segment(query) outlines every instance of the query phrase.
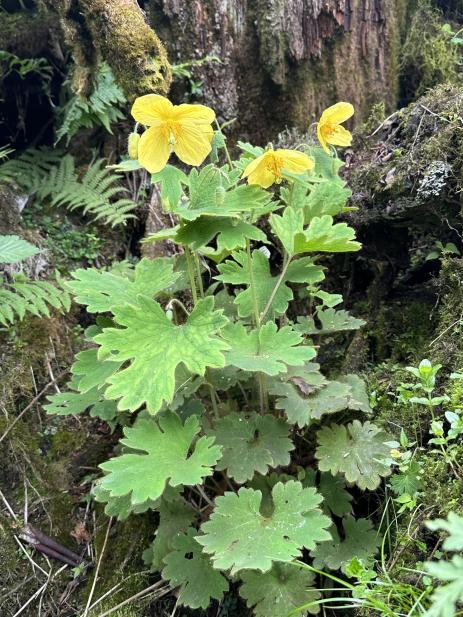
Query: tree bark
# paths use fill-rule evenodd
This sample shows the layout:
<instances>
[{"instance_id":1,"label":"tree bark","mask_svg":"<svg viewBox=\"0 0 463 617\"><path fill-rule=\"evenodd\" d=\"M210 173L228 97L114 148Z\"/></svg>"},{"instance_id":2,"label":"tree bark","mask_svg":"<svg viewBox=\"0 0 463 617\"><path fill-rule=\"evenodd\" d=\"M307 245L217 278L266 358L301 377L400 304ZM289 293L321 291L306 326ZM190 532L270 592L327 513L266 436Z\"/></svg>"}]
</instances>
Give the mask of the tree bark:
<instances>
[{"instance_id":1,"label":"tree bark","mask_svg":"<svg viewBox=\"0 0 463 617\"><path fill-rule=\"evenodd\" d=\"M225 2L221 0L151 0L149 4L150 21L166 45L172 62L198 59L210 55L219 56L222 64L206 64L195 69L195 77L203 81L204 100L219 112L224 121L237 116L236 131L242 136L263 142L273 134L289 126L303 129L316 119L323 108L337 100L350 100L356 108L358 117L364 118L372 103L384 101L388 109L394 109L398 96L398 61L401 33L405 25L410 4L402 0L383 2L379 0L265 0Z\"/></svg>"},{"instance_id":2,"label":"tree bark","mask_svg":"<svg viewBox=\"0 0 463 617\"><path fill-rule=\"evenodd\" d=\"M164 47L156 34L145 21L143 13L135 0L42 0L47 9L58 13L66 40L71 49L76 65L74 76L74 90L85 95L90 87L90 79L100 57L111 66L116 79L123 89L129 101L139 95L154 92L166 93L170 85L171 77L170 67Z\"/></svg>"}]
</instances>

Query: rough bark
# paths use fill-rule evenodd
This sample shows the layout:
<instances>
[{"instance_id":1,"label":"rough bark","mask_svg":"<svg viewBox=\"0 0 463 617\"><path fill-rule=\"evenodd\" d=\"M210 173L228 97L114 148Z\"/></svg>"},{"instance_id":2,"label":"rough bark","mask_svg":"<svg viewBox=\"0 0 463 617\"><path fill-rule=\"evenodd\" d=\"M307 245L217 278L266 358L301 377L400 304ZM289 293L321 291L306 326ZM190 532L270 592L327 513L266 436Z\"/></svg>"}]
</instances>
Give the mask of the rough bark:
<instances>
[{"instance_id":1,"label":"rough bark","mask_svg":"<svg viewBox=\"0 0 463 617\"><path fill-rule=\"evenodd\" d=\"M226 2L222 0L150 0L150 20L166 45L172 62L217 55L223 64L207 64L196 69L197 78L203 81L204 99L218 110L224 120L238 117L237 131L242 135L247 131L250 137L263 141L286 126L305 127L316 118L322 108L336 100L348 99L356 106L358 115L362 118L373 102L384 101L389 109L394 108L398 94L397 64L401 33L410 4L400 0L384 2L377 0L266 0Z\"/></svg>"},{"instance_id":2,"label":"rough bark","mask_svg":"<svg viewBox=\"0 0 463 617\"><path fill-rule=\"evenodd\" d=\"M70 47L76 64L76 70L74 76L74 85L77 92L85 94L89 87L90 77L99 59L103 59L110 65L117 80L129 99L150 92L167 92L171 79L171 70L164 47L156 34L145 21L143 13L135 0L42 0L49 10L58 12L66 40Z\"/></svg>"}]
</instances>

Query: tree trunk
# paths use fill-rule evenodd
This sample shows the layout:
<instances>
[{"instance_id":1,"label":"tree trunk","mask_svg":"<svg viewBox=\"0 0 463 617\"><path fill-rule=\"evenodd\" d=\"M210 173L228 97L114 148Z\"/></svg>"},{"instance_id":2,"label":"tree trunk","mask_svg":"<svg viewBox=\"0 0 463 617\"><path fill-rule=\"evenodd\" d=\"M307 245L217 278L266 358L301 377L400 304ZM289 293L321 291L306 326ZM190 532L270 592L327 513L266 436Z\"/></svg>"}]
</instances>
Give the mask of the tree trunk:
<instances>
[{"instance_id":1,"label":"tree trunk","mask_svg":"<svg viewBox=\"0 0 463 617\"><path fill-rule=\"evenodd\" d=\"M394 108L398 98L398 72L397 67L401 38L410 4L403 0L382 1L378 0L265 0L225 2L221 0L151 0L149 4L150 21L166 46L172 63L214 55L221 59L221 65L208 63L195 69L195 78L203 81L203 98L218 111L223 121L238 117L235 129L241 136L262 142L287 126L303 129L316 119L322 109L337 100L347 100L355 104L358 118L364 118L372 103L384 101L388 110Z\"/></svg>"}]
</instances>

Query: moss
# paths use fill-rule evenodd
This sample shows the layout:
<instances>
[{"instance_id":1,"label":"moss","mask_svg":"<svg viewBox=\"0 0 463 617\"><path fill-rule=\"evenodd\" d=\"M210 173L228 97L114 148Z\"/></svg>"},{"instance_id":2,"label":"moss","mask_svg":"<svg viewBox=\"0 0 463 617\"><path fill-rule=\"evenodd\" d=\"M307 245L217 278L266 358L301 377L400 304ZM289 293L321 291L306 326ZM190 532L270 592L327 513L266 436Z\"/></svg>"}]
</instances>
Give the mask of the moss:
<instances>
[{"instance_id":1,"label":"moss","mask_svg":"<svg viewBox=\"0 0 463 617\"><path fill-rule=\"evenodd\" d=\"M50 51L50 36L57 34L58 27L57 22L52 15L30 11L23 11L15 13L9 13L2 10L0 24L0 33L1 49L14 53L22 58L49 55Z\"/></svg>"},{"instance_id":2,"label":"moss","mask_svg":"<svg viewBox=\"0 0 463 617\"><path fill-rule=\"evenodd\" d=\"M429 89L440 83L447 82L458 83L460 79L458 68L460 57L460 53L458 47L450 42L450 37L442 29L442 21L440 13L433 8L429 0L420 0L417 10L414 15L404 44L402 48L400 65L402 98L407 102L423 94Z\"/></svg>"},{"instance_id":3,"label":"moss","mask_svg":"<svg viewBox=\"0 0 463 617\"><path fill-rule=\"evenodd\" d=\"M154 92L167 92L171 79L171 71L165 49L155 32L147 25L140 10L135 2L124 0L81 0L80 3L94 42L102 56L110 65L116 78L130 100L139 95Z\"/></svg>"},{"instance_id":4,"label":"moss","mask_svg":"<svg viewBox=\"0 0 463 617\"><path fill-rule=\"evenodd\" d=\"M449 370L459 370L463 365L463 346L461 334L463 322L462 308L463 302L463 259L457 258L448 258L443 260L440 275L436 283L438 296L441 300L438 309L438 322L434 339L433 350L436 360L442 363Z\"/></svg>"}]
</instances>

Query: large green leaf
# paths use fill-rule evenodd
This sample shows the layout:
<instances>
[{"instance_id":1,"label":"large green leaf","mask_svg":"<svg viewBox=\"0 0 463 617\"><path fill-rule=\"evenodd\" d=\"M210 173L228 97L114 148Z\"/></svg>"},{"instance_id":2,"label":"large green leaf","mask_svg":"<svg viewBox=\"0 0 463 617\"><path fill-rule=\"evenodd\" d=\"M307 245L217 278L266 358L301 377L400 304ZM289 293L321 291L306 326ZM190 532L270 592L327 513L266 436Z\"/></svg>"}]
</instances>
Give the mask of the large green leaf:
<instances>
[{"instance_id":1,"label":"large green leaf","mask_svg":"<svg viewBox=\"0 0 463 617\"><path fill-rule=\"evenodd\" d=\"M101 503L105 503L105 514L108 516L113 517L121 521L126 520L132 513L136 514L146 512L147 510L156 508L158 504L158 501L148 500L142 504L132 505L129 494L121 497L111 497L110 493L101 486L100 482L97 482L92 489L92 495L96 502Z\"/></svg>"},{"instance_id":2,"label":"large green leaf","mask_svg":"<svg viewBox=\"0 0 463 617\"><path fill-rule=\"evenodd\" d=\"M78 303L87 305L87 309L90 313L111 311L115 307L120 306L125 303L137 305L138 295L142 294L149 297L154 297L161 292L168 290L176 281L180 275L173 272L173 261L169 258L159 258L152 260L144 258L136 266L134 280L102 270L91 269L79 269L71 273L75 280L69 281L67 285L75 295Z\"/></svg>"},{"instance_id":3,"label":"large green leaf","mask_svg":"<svg viewBox=\"0 0 463 617\"><path fill-rule=\"evenodd\" d=\"M426 571L433 577L439 581L440 585L435 588L431 597L432 603L431 607L424 613L424 617L454 617L460 614L459 608L463 602L463 557L459 555L455 555L448 561L442 560L435 562L426 562Z\"/></svg>"},{"instance_id":4,"label":"large green leaf","mask_svg":"<svg viewBox=\"0 0 463 617\"><path fill-rule=\"evenodd\" d=\"M290 427L282 420L270 415L261 416L256 413L249 414L241 413L232 413L216 422L211 434L215 436L216 443L222 447L222 457L217 466L217 470L227 470L227 475L240 484L253 478L255 471L265 475L270 467L285 466L290 463L290 451L294 449L292 442L288 435Z\"/></svg>"},{"instance_id":5,"label":"large green leaf","mask_svg":"<svg viewBox=\"0 0 463 617\"><path fill-rule=\"evenodd\" d=\"M265 233L257 227L244 221L237 219L220 217L216 218L210 217L202 217L193 222L188 223L179 229L174 240L181 243L190 245L193 250L197 250L209 243L217 236L217 249L219 253L226 251L232 251L239 248L245 248L247 239L263 242L267 241Z\"/></svg>"},{"instance_id":6,"label":"large green leaf","mask_svg":"<svg viewBox=\"0 0 463 617\"><path fill-rule=\"evenodd\" d=\"M345 568L354 557L367 564L371 561L377 551L381 541L369 520L360 518L356 519L350 516L343 519L343 528L344 532L342 541L335 529L331 529L333 540L319 545L311 551L311 555L314 559L314 568L321 569L327 567L332 570L336 570L340 569L346 574Z\"/></svg>"},{"instance_id":7,"label":"large green leaf","mask_svg":"<svg viewBox=\"0 0 463 617\"><path fill-rule=\"evenodd\" d=\"M332 217L328 215L320 217L316 217L311 220L309 225L303 232L296 235L294 241L294 249L295 253L308 252L343 252L358 251L361 247L360 243L354 240L356 232L345 223L334 223Z\"/></svg>"},{"instance_id":8,"label":"large green leaf","mask_svg":"<svg viewBox=\"0 0 463 617\"><path fill-rule=\"evenodd\" d=\"M107 399L121 399L118 406L122 410L135 410L145 403L150 413L156 413L161 408L163 401L169 402L173 399L175 387L175 372L178 365L183 363L192 374L203 375L207 366L219 368L225 366L225 358L222 352L228 348L227 344L215 335L228 321L222 314L221 310L213 311L214 299L209 297L199 301L185 323L177 326L169 320L159 303L139 295L138 306L128 305L113 308L116 323L125 328L106 328L103 333L95 337L95 341L101 345L100 353L111 355L115 361L125 361L130 360L130 364L109 378L110 385L106 393Z\"/></svg>"},{"instance_id":9,"label":"large green leaf","mask_svg":"<svg viewBox=\"0 0 463 617\"><path fill-rule=\"evenodd\" d=\"M116 497L131 494L132 505L142 503L149 499L154 500L161 496L166 486L193 485L201 483L204 477L212 475L214 466L220 458L220 447L213 445L214 437L201 437L194 443L200 429L198 417L190 416L183 425L176 414L169 413L159 418L159 423L153 418L139 418L132 427L124 428L124 438L120 440L124 446L138 452L123 454L99 465L108 474L101 479L101 486Z\"/></svg>"},{"instance_id":10,"label":"large green leaf","mask_svg":"<svg viewBox=\"0 0 463 617\"><path fill-rule=\"evenodd\" d=\"M286 617L299 606L304 606L319 599L321 595L319 591L313 587L315 578L312 573L292 565L275 563L270 571L265 573L252 571L246 571L241 574L242 584L238 593L247 601L248 607L253 608L253 612L256 617ZM311 614L318 614L320 605L316 604L306 610ZM302 617L306 612L299 613Z\"/></svg>"},{"instance_id":11,"label":"large green leaf","mask_svg":"<svg viewBox=\"0 0 463 617\"><path fill-rule=\"evenodd\" d=\"M323 498L313 488L304 488L297 480L284 483L278 482L272 489L273 512L266 517L260 512L262 492L247 488L241 488L238 493L228 493L216 499L216 506L210 518L201 528L203 535L197 537L198 542L204 547L204 551L212 556L214 567L225 570L230 569L232 575L243 569L255 569L265 572L271 569L273 561L289 562L300 555L302 547L313 549L317 543L330 539L330 534L325 530L330 524L330 519L324 515L318 507Z\"/></svg>"},{"instance_id":12,"label":"large green leaf","mask_svg":"<svg viewBox=\"0 0 463 617\"><path fill-rule=\"evenodd\" d=\"M190 528L186 534L180 535L173 540L173 551L164 558L165 567L162 571L162 577L170 582L171 587L179 587L178 603L194 609L200 608L207 609L212 599L220 600L228 589L228 583L222 574L212 567L210 558L204 554L201 547L195 539L196 530Z\"/></svg>"},{"instance_id":13,"label":"large green leaf","mask_svg":"<svg viewBox=\"0 0 463 617\"><path fill-rule=\"evenodd\" d=\"M307 197L304 204L304 210L305 222L309 222L312 218L327 215L334 216L342 212L352 192L348 189L344 187L338 182L330 182L316 184Z\"/></svg>"},{"instance_id":14,"label":"large green leaf","mask_svg":"<svg viewBox=\"0 0 463 617\"><path fill-rule=\"evenodd\" d=\"M32 256L40 252L40 249L23 239L15 235L0 235L0 263L15 263Z\"/></svg>"},{"instance_id":15,"label":"large green leaf","mask_svg":"<svg viewBox=\"0 0 463 617\"><path fill-rule=\"evenodd\" d=\"M363 490L374 490L379 486L381 478L391 474L390 461L390 447L386 444L391 439L382 429L369 422L362 423L355 419L350 425L345 426L335 424L323 427L317 434L318 447L315 454L319 461L319 470L324 471L329 471L333 474L342 473L348 482L357 484Z\"/></svg>"},{"instance_id":16,"label":"large green leaf","mask_svg":"<svg viewBox=\"0 0 463 617\"><path fill-rule=\"evenodd\" d=\"M246 371L263 372L272 375L287 371L287 366L302 366L308 361L314 358L316 354L314 347L301 345L302 337L289 326L285 326L278 330L275 322L268 322L258 329L248 332L242 324L230 324L223 330L223 336L231 348L225 354L227 363Z\"/></svg>"},{"instance_id":17,"label":"large green leaf","mask_svg":"<svg viewBox=\"0 0 463 617\"><path fill-rule=\"evenodd\" d=\"M345 331L356 330L365 325L365 321L351 316L348 311L342 310L336 310L333 308L317 311L316 316L320 322L321 327L319 329L315 324L315 320L311 317L299 317L298 322L295 326L296 330L304 334L311 335L322 335L333 334L337 332Z\"/></svg>"},{"instance_id":18,"label":"large green leaf","mask_svg":"<svg viewBox=\"0 0 463 617\"><path fill-rule=\"evenodd\" d=\"M312 218L307 228L304 228L304 215L302 210L297 210L291 207L286 207L282 215L272 215L269 220L275 235L279 238L287 253L291 256L301 253L312 252L337 252L356 251L360 249L360 243L354 241L355 231L345 223L334 223L333 218L328 215Z\"/></svg>"}]
</instances>

